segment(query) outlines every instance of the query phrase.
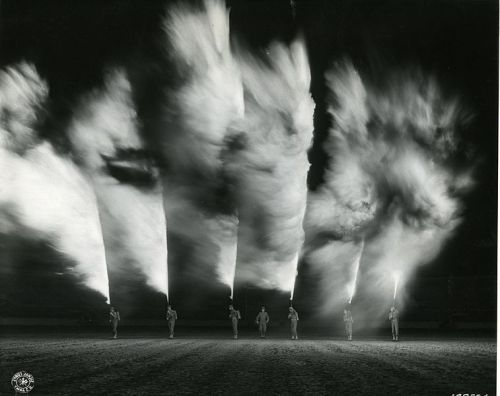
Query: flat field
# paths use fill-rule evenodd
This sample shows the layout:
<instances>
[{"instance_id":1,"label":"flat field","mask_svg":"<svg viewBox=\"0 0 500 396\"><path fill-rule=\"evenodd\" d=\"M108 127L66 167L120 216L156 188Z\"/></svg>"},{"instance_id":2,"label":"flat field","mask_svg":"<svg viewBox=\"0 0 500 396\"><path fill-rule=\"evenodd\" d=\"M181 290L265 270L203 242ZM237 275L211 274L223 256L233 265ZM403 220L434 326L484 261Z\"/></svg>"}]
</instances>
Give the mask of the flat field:
<instances>
[{"instance_id":1,"label":"flat field","mask_svg":"<svg viewBox=\"0 0 500 396\"><path fill-rule=\"evenodd\" d=\"M403 339L396 343L380 338L354 340L350 342L339 339L317 338L294 341L277 337L262 340L252 336L234 340L221 333L220 337L192 335L171 340L157 334L141 336L138 332L130 332L115 340L97 333L19 334L3 334L0 339L0 395L14 395L9 379L18 371L26 370L35 376L35 389L29 394L38 395L209 395L218 394L239 395L286 394L333 395L450 395L460 393L495 395L496 355L496 340L491 338L465 339Z\"/></svg>"}]
</instances>

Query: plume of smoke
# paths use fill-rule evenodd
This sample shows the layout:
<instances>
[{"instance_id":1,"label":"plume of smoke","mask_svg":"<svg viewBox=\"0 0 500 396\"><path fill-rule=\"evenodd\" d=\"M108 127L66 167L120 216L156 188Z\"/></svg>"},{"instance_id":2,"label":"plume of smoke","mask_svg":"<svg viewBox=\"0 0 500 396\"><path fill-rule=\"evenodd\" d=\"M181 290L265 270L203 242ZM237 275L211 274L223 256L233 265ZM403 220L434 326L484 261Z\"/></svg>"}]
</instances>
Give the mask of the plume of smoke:
<instances>
[{"instance_id":1,"label":"plume of smoke","mask_svg":"<svg viewBox=\"0 0 500 396\"><path fill-rule=\"evenodd\" d=\"M305 209L307 161L306 151L311 141L313 104L309 92L310 74L303 41L297 40L288 48L281 44L274 44L270 50L268 64L235 46L237 50L236 62L229 44L228 13L222 1L208 1L200 8L180 6L171 9L163 25L168 39L167 50L180 77L180 84L167 91L166 132L159 141L164 162L168 164L167 182L169 186L166 206L177 209L175 213L167 209L168 219L183 217L187 221L174 221L178 228L169 221L171 233L187 238L189 245L213 248L195 261L206 262L208 257L217 257L216 271L220 280L232 288L234 280L234 253L238 255L236 278L240 281L289 291L293 288L300 247L303 239L302 220ZM197 219L197 227L211 231L200 236L198 232L190 233L192 219ZM237 249L235 232L237 227ZM180 215L179 206L184 209Z\"/></svg>"},{"instance_id":2,"label":"plume of smoke","mask_svg":"<svg viewBox=\"0 0 500 396\"><path fill-rule=\"evenodd\" d=\"M244 109L243 90L239 68L231 52L229 37L229 15L223 1L206 1L199 8L180 3L170 8L163 25L166 36L166 50L174 72L178 77L176 85L165 88L165 107L160 132L155 137L155 146L160 148L161 162L166 165L164 183L166 187L165 207L169 225L169 235L190 248L190 259L183 264L190 272L206 279L207 269L213 271L221 282L233 289L236 260L237 215L227 186L232 182L225 176L223 154L226 149L228 134L232 124L242 117Z\"/></svg>"},{"instance_id":3,"label":"plume of smoke","mask_svg":"<svg viewBox=\"0 0 500 396\"><path fill-rule=\"evenodd\" d=\"M216 177L222 165L221 154L229 127L234 121L242 116L244 111L243 94L240 72L233 58L229 42L229 15L223 1L206 1L200 9L182 5L172 7L164 21L164 28L167 38L167 50L174 63L174 70L181 76L179 85L166 92L167 106L167 127L159 139L166 160L171 167L183 173L197 171L204 179L205 184Z\"/></svg>"},{"instance_id":4,"label":"plume of smoke","mask_svg":"<svg viewBox=\"0 0 500 396\"><path fill-rule=\"evenodd\" d=\"M69 160L58 155L49 143L39 141L35 129L39 113L43 106L48 94L47 84L41 79L33 65L22 63L0 72L0 164L0 207L5 208L0 213L7 221L1 221L0 233L13 233L20 229L32 231L28 237L48 240L59 251L74 261L74 266L66 269L69 273L76 276L82 283L99 292L109 301L109 289L103 241L95 196L91 187L76 166Z\"/></svg>"},{"instance_id":5,"label":"plume of smoke","mask_svg":"<svg viewBox=\"0 0 500 396\"><path fill-rule=\"evenodd\" d=\"M392 274L400 273L398 286L400 290L418 266L432 261L460 222L460 197L471 185L471 170L460 171L454 168L451 160L456 146L456 129L465 118L457 100L445 97L434 79L417 72L394 73L387 78L388 83L377 87L367 85L349 62L335 65L325 76L330 92L330 113L334 121L326 147L331 159L330 166L325 175L325 184L316 192L310 194L306 223L312 265L323 277L323 288L331 290L331 283L336 284L357 254L351 247L354 240L365 237L365 245L360 271L359 310L378 315L386 308L388 297L392 297L394 284ZM344 303L338 296L326 296L325 310L335 309ZM312 241L320 239L325 245L317 247Z\"/></svg>"},{"instance_id":6,"label":"plume of smoke","mask_svg":"<svg viewBox=\"0 0 500 396\"><path fill-rule=\"evenodd\" d=\"M242 73L245 92L245 117L232 129L232 149L227 157L226 169L235 182L235 194L240 218L238 240L238 264L237 281L251 283L264 288L275 288L289 292L293 290L299 256L304 236L302 224L305 211L307 194L306 178L309 165L306 153L312 140L314 103L309 92L310 74L304 41L298 39L288 47L280 43L272 44L265 59L258 58L239 48L238 60Z\"/></svg>"},{"instance_id":7,"label":"plume of smoke","mask_svg":"<svg viewBox=\"0 0 500 396\"><path fill-rule=\"evenodd\" d=\"M106 255L111 276L122 281L131 277L131 273L134 269L144 276L147 284L154 289L168 296L168 285L166 227L162 189L158 181L158 172L144 153L144 145L139 135L137 118L132 99L132 89L126 74L121 70L115 70L107 76L104 89L90 94L84 99L71 124L68 133L75 156L90 179L97 196L106 247Z\"/></svg>"},{"instance_id":8,"label":"plume of smoke","mask_svg":"<svg viewBox=\"0 0 500 396\"><path fill-rule=\"evenodd\" d=\"M28 149L34 146L37 142L36 132L35 128L49 92L48 85L41 78L33 65L25 62L20 63L6 68L0 74L0 108L1 112L0 125L1 130L0 141L0 146L7 150L21 154Z\"/></svg>"}]
</instances>

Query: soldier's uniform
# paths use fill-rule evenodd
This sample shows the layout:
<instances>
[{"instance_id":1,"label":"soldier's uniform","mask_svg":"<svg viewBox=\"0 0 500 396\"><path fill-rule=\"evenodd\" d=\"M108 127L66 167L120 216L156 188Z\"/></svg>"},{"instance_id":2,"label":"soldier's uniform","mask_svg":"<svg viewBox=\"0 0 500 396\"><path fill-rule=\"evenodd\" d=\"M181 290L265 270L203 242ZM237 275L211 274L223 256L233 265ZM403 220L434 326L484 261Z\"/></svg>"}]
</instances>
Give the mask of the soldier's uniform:
<instances>
[{"instance_id":1,"label":"soldier's uniform","mask_svg":"<svg viewBox=\"0 0 500 396\"><path fill-rule=\"evenodd\" d=\"M110 313L110 322L112 326L113 338L117 339L117 330L118 324L120 320L120 316L119 311L115 310L111 310Z\"/></svg>"},{"instance_id":2,"label":"soldier's uniform","mask_svg":"<svg viewBox=\"0 0 500 396\"><path fill-rule=\"evenodd\" d=\"M256 318L256 323L258 324L259 328L260 338L265 338L267 330L267 325L269 321L269 316L267 312L266 311L263 311L259 312Z\"/></svg>"},{"instance_id":3,"label":"soldier's uniform","mask_svg":"<svg viewBox=\"0 0 500 396\"><path fill-rule=\"evenodd\" d=\"M354 321L350 310L344 310L344 315L343 320L345 324L345 328L346 334L348 340L352 340L352 325Z\"/></svg>"},{"instance_id":4,"label":"soldier's uniform","mask_svg":"<svg viewBox=\"0 0 500 396\"><path fill-rule=\"evenodd\" d=\"M174 337L175 323L178 317L176 311L172 309L168 309L167 311L166 318L168 322L168 325L170 334L169 338L173 338Z\"/></svg>"},{"instance_id":5,"label":"soldier's uniform","mask_svg":"<svg viewBox=\"0 0 500 396\"><path fill-rule=\"evenodd\" d=\"M399 333L399 312L396 307L392 307L389 314L389 320L391 321L391 325L393 341L398 341Z\"/></svg>"},{"instance_id":6,"label":"soldier's uniform","mask_svg":"<svg viewBox=\"0 0 500 396\"><path fill-rule=\"evenodd\" d=\"M289 312L288 319L290 319L291 329L291 335L293 341L293 339L297 340L298 339L297 330L297 326L299 318L298 312L290 306Z\"/></svg>"},{"instance_id":7,"label":"soldier's uniform","mask_svg":"<svg viewBox=\"0 0 500 396\"><path fill-rule=\"evenodd\" d=\"M230 307L230 311L229 318L230 318L232 323L233 335L234 339L237 339L238 335L238 322L241 318L240 311L235 309L232 307Z\"/></svg>"}]
</instances>

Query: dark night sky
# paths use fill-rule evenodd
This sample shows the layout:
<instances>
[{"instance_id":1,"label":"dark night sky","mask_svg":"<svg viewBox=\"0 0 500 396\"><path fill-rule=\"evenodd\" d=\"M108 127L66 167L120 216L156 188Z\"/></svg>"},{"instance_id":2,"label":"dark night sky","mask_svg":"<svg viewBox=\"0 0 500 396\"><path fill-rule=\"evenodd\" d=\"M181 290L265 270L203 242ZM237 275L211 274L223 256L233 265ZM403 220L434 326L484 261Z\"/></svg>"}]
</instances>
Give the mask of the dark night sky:
<instances>
[{"instance_id":1,"label":"dark night sky","mask_svg":"<svg viewBox=\"0 0 500 396\"><path fill-rule=\"evenodd\" d=\"M296 19L292 18L290 1L236 1L230 1L232 31L255 49L263 48L273 39L291 40L299 30L305 35L310 57L312 76L312 93L316 103L314 143L309 156L312 165L308 185L313 189L321 184L323 170L328 161L321 147L329 124L325 109L325 90L323 75L333 60L349 56L360 71L374 80L389 67L417 64L438 77L446 92L459 95L474 115L474 120L462 136L466 146L473 148L478 163L477 186L466 200L465 220L457 235L434 262L420 271L421 278L434 279L447 276L488 277L488 287L494 292L496 283L497 173L498 4L494 1L377 0L369 1L349 0L295 1ZM165 1L117 0L64 1L44 0L2 0L0 19L0 64L5 65L21 59L33 60L43 77L48 79L51 90L50 112L43 129L47 136L59 143L72 107L82 93L101 83L102 71L111 64L122 63L139 72L159 63L161 51L160 21L166 6ZM37 296L45 296L44 304L56 306L62 295L71 296L66 302L78 308L92 300L91 293L76 290L70 280L48 279L33 269L59 261L44 243L29 244L29 253L23 253L20 261L31 282L23 296L2 294L2 298L29 306L36 306ZM171 267L171 288L180 308L198 305L208 297L216 306L226 293L216 286L208 287L197 297L182 291L191 284L179 268ZM298 286L299 298L315 287L307 278L307 262ZM146 108L155 97L155 93L148 94L147 87L155 83L149 81L138 98L139 109ZM161 298L143 291L145 301L154 305ZM26 241L14 240L1 246L23 245ZM49 283L56 292L47 292Z\"/></svg>"}]
</instances>

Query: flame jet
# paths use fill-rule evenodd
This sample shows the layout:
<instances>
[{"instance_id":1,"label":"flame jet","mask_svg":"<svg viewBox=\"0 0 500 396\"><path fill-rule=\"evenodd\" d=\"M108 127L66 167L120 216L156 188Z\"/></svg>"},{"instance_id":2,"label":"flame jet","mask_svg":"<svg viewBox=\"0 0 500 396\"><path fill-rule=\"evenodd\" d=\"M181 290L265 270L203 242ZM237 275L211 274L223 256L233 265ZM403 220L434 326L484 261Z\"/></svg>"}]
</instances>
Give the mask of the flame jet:
<instances>
[{"instance_id":1,"label":"flame jet","mask_svg":"<svg viewBox=\"0 0 500 396\"><path fill-rule=\"evenodd\" d=\"M302 224L306 206L307 190L306 178L309 167L307 152L312 140L314 103L309 92L310 72L305 45L301 39L297 39L288 47L280 43L272 43L264 59L253 55L239 46L237 53L245 91L245 117L234 126L230 137L231 149L227 157L227 172L235 182L234 190L240 219L238 238L238 261L237 280L266 288L275 288L289 292L293 291L299 257L304 235Z\"/></svg>"},{"instance_id":2,"label":"flame jet","mask_svg":"<svg viewBox=\"0 0 500 396\"><path fill-rule=\"evenodd\" d=\"M325 297L324 312L340 307L344 301L335 295L328 296L326 291L335 288L355 256L351 243L362 235L366 236L362 265L360 269L358 301L368 320L385 312L387 303L386 296L393 294L393 284L387 274L400 272L399 289L418 266L432 261L453 233L461 218L460 198L472 185L472 168L458 169L453 160L458 146L457 129L467 124L469 116L460 106L458 100L445 96L434 79L418 71L394 72L384 77L378 85L368 84L348 61L337 63L325 76L330 93L328 109L334 121L325 148L331 158L325 177L325 182L319 190L310 194L306 224L311 262L321 279Z\"/></svg>"},{"instance_id":3,"label":"flame jet","mask_svg":"<svg viewBox=\"0 0 500 396\"><path fill-rule=\"evenodd\" d=\"M35 127L48 95L48 86L39 76L34 66L27 63L19 63L0 72L0 114L4 115L0 120L0 218L0 233L15 233L22 229L29 238L48 240L54 248L73 261L75 266L66 269L67 273L76 276L79 281L88 287L99 292L109 301L109 287L103 239L95 195L91 186L75 164L69 159L58 154L50 143L39 139Z\"/></svg>"},{"instance_id":4,"label":"flame jet","mask_svg":"<svg viewBox=\"0 0 500 396\"><path fill-rule=\"evenodd\" d=\"M166 41L165 48L170 68L175 77L175 84L165 87L163 116L152 139L164 166L165 206L169 227L169 235L189 248L189 257L184 256L184 269L199 280L206 280L210 271L223 283L229 287L232 295L236 262L238 224L237 211L233 203L231 188L232 181L225 170L224 158L227 147L227 138L232 125L244 114L243 89L239 68L232 55L229 37L229 14L223 1L205 1L198 7L182 4L170 7L163 23Z\"/></svg>"},{"instance_id":5,"label":"flame jet","mask_svg":"<svg viewBox=\"0 0 500 396\"><path fill-rule=\"evenodd\" d=\"M130 279L133 269L144 276L145 281L151 288L162 293L169 299L167 261L166 222L163 204L162 187L158 180L158 171L145 153L144 144L138 132L139 125L131 96L132 89L126 74L121 70L113 70L106 78L104 90L89 93L76 111L68 132L75 157L90 179L97 196L104 234L107 258L111 279L115 278L118 291Z\"/></svg>"},{"instance_id":6,"label":"flame jet","mask_svg":"<svg viewBox=\"0 0 500 396\"><path fill-rule=\"evenodd\" d=\"M356 291L357 282L360 264L363 253L364 247L364 238L361 243L360 251L358 256L356 258L354 264L354 276L352 282L349 286L349 304L351 304Z\"/></svg>"},{"instance_id":7,"label":"flame jet","mask_svg":"<svg viewBox=\"0 0 500 396\"><path fill-rule=\"evenodd\" d=\"M237 250L238 224L237 217L233 216L222 216L217 217L218 221L212 221L210 224L212 227L211 231L218 236L218 244L220 249L219 253L219 257L217 265L217 275L222 282L230 287L230 298L232 301L234 294L234 285L237 257Z\"/></svg>"}]
</instances>

